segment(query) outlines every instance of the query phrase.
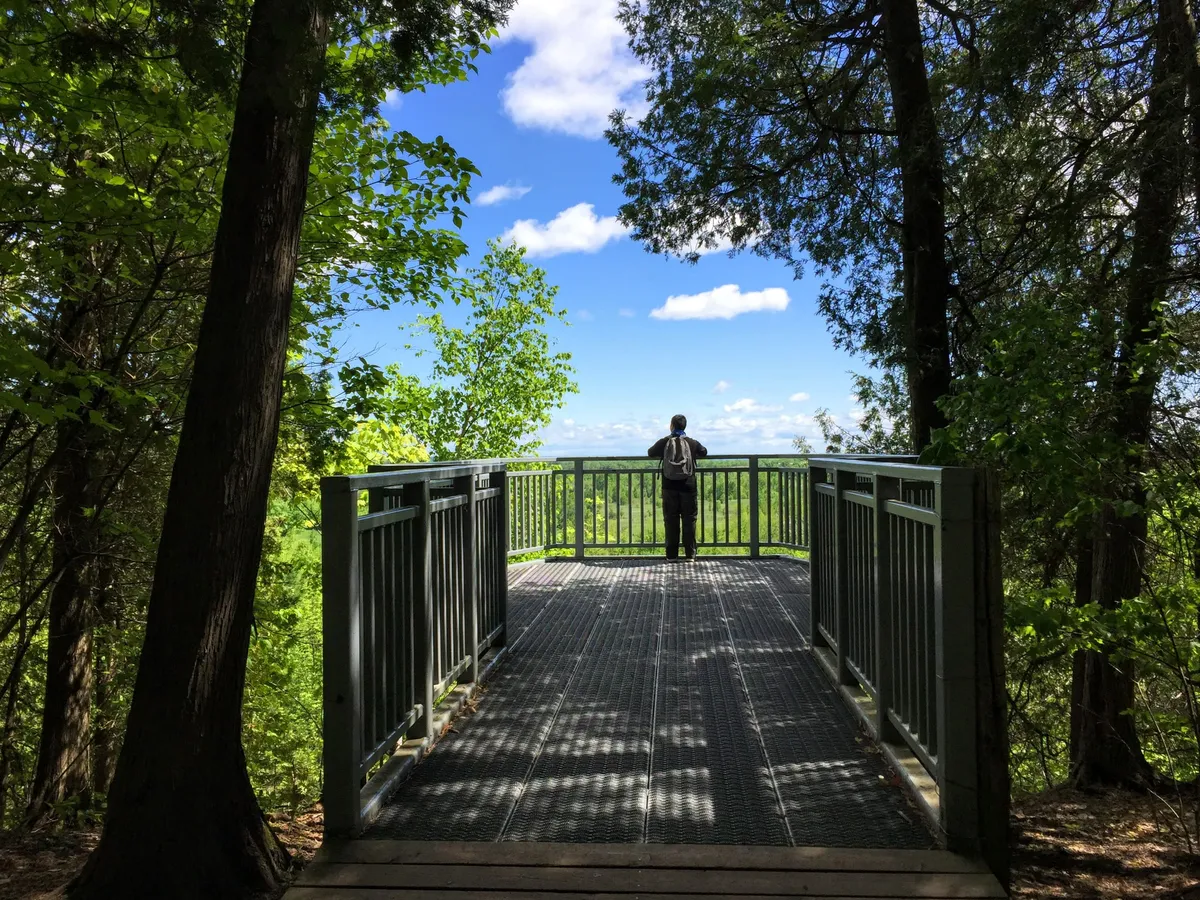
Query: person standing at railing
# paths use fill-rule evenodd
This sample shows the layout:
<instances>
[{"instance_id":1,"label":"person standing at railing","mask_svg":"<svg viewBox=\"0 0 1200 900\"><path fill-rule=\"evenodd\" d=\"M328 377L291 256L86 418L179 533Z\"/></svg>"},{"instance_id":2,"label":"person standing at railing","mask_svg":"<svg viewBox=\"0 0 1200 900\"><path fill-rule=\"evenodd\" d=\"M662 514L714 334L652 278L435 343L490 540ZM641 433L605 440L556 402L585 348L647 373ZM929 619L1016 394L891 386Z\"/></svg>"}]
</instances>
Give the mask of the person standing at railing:
<instances>
[{"instance_id":1,"label":"person standing at railing","mask_svg":"<svg viewBox=\"0 0 1200 900\"><path fill-rule=\"evenodd\" d=\"M666 535L666 558L670 561L677 561L681 534L686 560L695 561L697 545L695 528L698 508L695 461L706 456L708 451L700 442L686 435L687 418L681 414L671 417L671 434L657 441L647 452L650 457L663 460L662 497Z\"/></svg>"}]
</instances>

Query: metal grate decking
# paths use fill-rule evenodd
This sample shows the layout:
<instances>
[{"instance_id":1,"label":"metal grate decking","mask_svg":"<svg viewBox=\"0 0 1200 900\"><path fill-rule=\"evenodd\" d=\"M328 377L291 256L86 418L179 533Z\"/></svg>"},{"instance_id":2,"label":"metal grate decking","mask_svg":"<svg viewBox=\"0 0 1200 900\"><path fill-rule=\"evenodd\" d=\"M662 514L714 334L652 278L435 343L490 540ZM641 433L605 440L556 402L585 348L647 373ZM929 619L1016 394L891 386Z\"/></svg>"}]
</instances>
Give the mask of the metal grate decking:
<instances>
[{"instance_id":1,"label":"metal grate decking","mask_svg":"<svg viewBox=\"0 0 1200 900\"><path fill-rule=\"evenodd\" d=\"M510 651L473 715L462 719L394 796L364 839L769 845L917 849L935 845L922 817L908 802L807 649L808 579L806 566L783 560L704 559L693 565L656 560L556 561L514 570L510 577Z\"/></svg>"}]
</instances>

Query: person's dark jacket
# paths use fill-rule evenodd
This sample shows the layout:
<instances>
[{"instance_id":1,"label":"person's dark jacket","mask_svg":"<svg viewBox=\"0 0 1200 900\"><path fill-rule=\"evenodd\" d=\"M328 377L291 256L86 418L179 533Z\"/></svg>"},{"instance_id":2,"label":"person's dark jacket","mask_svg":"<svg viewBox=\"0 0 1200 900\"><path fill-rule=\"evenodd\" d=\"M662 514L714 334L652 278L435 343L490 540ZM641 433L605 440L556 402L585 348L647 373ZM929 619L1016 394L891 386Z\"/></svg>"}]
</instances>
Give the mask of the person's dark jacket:
<instances>
[{"instance_id":1,"label":"person's dark jacket","mask_svg":"<svg viewBox=\"0 0 1200 900\"><path fill-rule=\"evenodd\" d=\"M663 490L685 491L694 493L697 489L696 479L694 475L686 480L678 480L662 478ZM707 449L698 441L693 438L685 436L685 440L689 443L694 461L707 456ZM664 457L665 447L670 436L659 439L648 451L648 457L661 459Z\"/></svg>"}]
</instances>

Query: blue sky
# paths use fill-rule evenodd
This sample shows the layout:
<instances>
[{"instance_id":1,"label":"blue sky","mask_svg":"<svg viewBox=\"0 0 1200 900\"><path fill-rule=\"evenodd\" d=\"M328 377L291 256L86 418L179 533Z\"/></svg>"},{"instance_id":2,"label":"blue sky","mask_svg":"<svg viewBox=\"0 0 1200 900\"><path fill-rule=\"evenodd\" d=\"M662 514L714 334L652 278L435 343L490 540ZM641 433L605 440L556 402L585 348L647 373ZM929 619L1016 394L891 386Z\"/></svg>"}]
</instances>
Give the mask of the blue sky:
<instances>
[{"instance_id":1,"label":"blue sky","mask_svg":"<svg viewBox=\"0 0 1200 900\"><path fill-rule=\"evenodd\" d=\"M508 27L469 82L403 96L385 106L387 120L426 139L441 135L480 168L463 234L476 260L490 237L517 239L560 289L558 300L568 311L570 327L553 329L560 347L572 354L579 388L542 434L544 455L643 454L676 411L688 415L690 432L715 453L787 452L795 435L817 436L811 415L822 406L846 424L856 415L848 371L865 369L865 364L836 349L816 306L817 280L795 281L786 264L743 253L731 259L725 252L708 253L695 265L645 252L615 219L623 194L611 181L619 160L601 133L612 108L638 109L644 74L629 54L615 16L616 0L519 0ZM360 314L348 339L353 350L373 350L372 359L418 372L423 367L411 357L404 328L412 309Z\"/></svg>"}]
</instances>

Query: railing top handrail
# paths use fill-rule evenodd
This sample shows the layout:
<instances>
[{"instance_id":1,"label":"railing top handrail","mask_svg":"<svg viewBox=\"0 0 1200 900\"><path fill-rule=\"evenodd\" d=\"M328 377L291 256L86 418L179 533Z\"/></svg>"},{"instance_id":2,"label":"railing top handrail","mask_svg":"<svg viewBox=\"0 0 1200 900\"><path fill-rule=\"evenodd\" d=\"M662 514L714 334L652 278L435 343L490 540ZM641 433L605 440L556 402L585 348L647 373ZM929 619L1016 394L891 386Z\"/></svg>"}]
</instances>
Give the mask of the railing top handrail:
<instances>
[{"instance_id":1,"label":"railing top handrail","mask_svg":"<svg viewBox=\"0 0 1200 900\"><path fill-rule=\"evenodd\" d=\"M438 460L410 463L385 463L368 465L368 472L391 471L413 469L490 465L500 463L507 465L545 463L552 463L556 461L557 457L515 457L513 458L494 458L463 460Z\"/></svg>"},{"instance_id":2,"label":"railing top handrail","mask_svg":"<svg viewBox=\"0 0 1200 900\"><path fill-rule=\"evenodd\" d=\"M813 455L809 459L810 467L852 471L859 474L875 475L940 484L963 483L975 477L975 468L923 465L913 462L898 462L896 458L876 457L824 456Z\"/></svg>"},{"instance_id":3,"label":"railing top handrail","mask_svg":"<svg viewBox=\"0 0 1200 900\"><path fill-rule=\"evenodd\" d=\"M506 471L506 462L453 463L443 466L430 466L389 468L358 475L335 475L323 477L321 481L322 491L347 492L357 490L392 487L429 480L447 480L473 474L486 474Z\"/></svg>"},{"instance_id":4,"label":"railing top handrail","mask_svg":"<svg viewBox=\"0 0 1200 900\"><path fill-rule=\"evenodd\" d=\"M810 454L778 453L757 453L755 454L710 454L701 459L710 461L717 460L748 460L752 458L761 459L807 459ZM595 456L559 456L554 459L558 462L612 462L645 461L656 459L645 454L639 455Z\"/></svg>"}]
</instances>

